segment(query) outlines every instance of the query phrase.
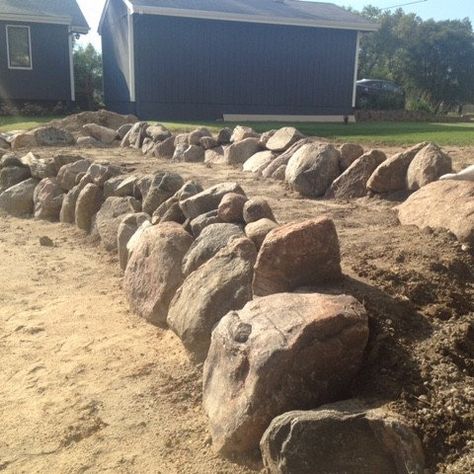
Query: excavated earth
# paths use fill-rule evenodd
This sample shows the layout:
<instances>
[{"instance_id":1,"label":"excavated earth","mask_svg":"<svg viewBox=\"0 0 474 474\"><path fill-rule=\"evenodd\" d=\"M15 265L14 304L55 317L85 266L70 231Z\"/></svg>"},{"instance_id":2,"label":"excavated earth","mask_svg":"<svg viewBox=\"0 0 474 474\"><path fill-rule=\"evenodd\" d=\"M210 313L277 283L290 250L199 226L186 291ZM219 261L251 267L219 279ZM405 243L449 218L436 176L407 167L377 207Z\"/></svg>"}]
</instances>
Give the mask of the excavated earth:
<instances>
[{"instance_id":1,"label":"excavated earth","mask_svg":"<svg viewBox=\"0 0 474 474\"><path fill-rule=\"evenodd\" d=\"M171 333L151 326L129 312L121 286L121 275L116 255L105 252L98 244L72 226L0 216L0 410L2 425L0 432L0 471L16 473L50 472L81 473L85 472L224 473L260 472L261 466L254 458L228 462L214 455L201 402L201 369L190 364L178 339ZM119 149L81 150L83 156L122 164L134 175L171 169L206 186L229 180L238 181L250 197L266 197L280 223L325 215L334 219L339 233L345 279L340 289L357 297L365 305L370 316L371 335L363 369L347 396L367 398L377 404L388 403L413 424L423 443L430 472L463 473L474 471L474 261L472 253L446 231L399 226L393 208L398 202L367 198L346 202L304 199L286 189L281 182L256 179L251 175L226 166L170 163L141 155L138 151ZM457 170L473 163L474 147L461 148L447 147ZM40 149L38 153L42 158L60 151L75 153L79 150ZM39 238L45 236L52 238L55 247L40 247Z\"/></svg>"}]
</instances>

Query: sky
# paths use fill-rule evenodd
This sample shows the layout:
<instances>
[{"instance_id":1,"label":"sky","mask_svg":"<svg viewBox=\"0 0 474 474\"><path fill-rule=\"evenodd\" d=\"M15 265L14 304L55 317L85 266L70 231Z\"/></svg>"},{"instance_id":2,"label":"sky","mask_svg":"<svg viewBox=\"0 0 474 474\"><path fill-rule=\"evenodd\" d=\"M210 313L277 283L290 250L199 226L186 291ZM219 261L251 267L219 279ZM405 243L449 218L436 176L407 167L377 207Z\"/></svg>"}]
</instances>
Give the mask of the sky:
<instances>
[{"instance_id":1,"label":"sky","mask_svg":"<svg viewBox=\"0 0 474 474\"><path fill-rule=\"evenodd\" d=\"M437 20L470 18L474 23L474 0L426 0L425 2L404 6L403 9L407 12L412 12L417 14L424 19L433 18ZM77 0L91 27L91 32L87 35L82 36L79 43L84 45L90 42L98 49L100 49L100 37L97 33L97 29L103 7L106 0ZM343 6L350 6L356 9L361 9L366 5L370 4L380 8L384 8L412 2L413 0L324 0Z\"/></svg>"}]
</instances>

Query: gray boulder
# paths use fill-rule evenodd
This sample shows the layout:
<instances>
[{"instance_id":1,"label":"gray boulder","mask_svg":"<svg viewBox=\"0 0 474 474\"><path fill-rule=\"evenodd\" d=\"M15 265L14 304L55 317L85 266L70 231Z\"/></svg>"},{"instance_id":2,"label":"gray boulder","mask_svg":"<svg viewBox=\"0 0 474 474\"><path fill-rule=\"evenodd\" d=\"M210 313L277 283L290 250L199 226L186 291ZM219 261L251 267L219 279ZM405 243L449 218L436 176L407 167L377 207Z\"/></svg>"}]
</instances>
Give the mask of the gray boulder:
<instances>
[{"instance_id":1,"label":"gray boulder","mask_svg":"<svg viewBox=\"0 0 474 474\"><path fill-rule=\"evenodd\" d=\"M259 134L257 133L250 127L243 126L237 125L234 129L231 136L230 141L232 143L236 143L244 140L248 138L258 138Z\"/></svg>"},{"instance_id":2,"label":"gray boulder","mask_svg":"<svg viewBox=\"0 0 474 474\"><path fill-rule=\"evenodd\" d=\"M107 165L96 163L92 163L88 169L87 173L91 178L93 183L99 186L104 186L104 183L111 178L119 175L122 173L122 169L118 166L114 165Z\"/></svg>"},{"instance_id":3,"label":"gray boulder","mask_svg":"<svg viewBox=\"0 0 474 474\"><path fill-rule=\"evenodd\" d=\"M132 197L119 197L113 196L107 198L96 215L96 224L97 230L104 248L108 251L113 251L117 249L117 238L118 228L125 214L136 213L141 211L141 203Z\"/></svg>"},{"instance_id":4,"label":"gray boulder","mask_svg":"<svg viewBox=\"0 0 474 474\"><path fill-rule=\"evenodd\" d=\"M257 255L255 247L250 240L244 238L233 240L208 261L188 276L177 292L170 306L167 321L171 329L176 333L183 343L193 361L202 363L206 358L210 343L212 330L221 318L231 310L241 309L252 297L252 285L253 267Z\"/></svg>"},{"instance_id":5,"label":"gray boulder","mask_svg":"<svg viewBox=\"0 0 474 474\"><path fill-rule=\"evenodd\" d=\"M204 162L205 156L204 150L201 146L195 145L177 145L173 154L172 161L177 162L190 162L194 163L199 162Z\"/></svg>"},{"instance_id":6,"label":"gray boulder","mask_svg":"<svg viewBox=\"0 0 474 474\"><path fill-rule=\"evenodd\" d=\"M260 151L261 149L257 138L248 138L236 142L224 149L224 163L231 165L236 165L245 163L250 157Z\"/></svg>"},{"instance_id":7,"label":"gray boulder","mask_svg":"<svg viewBox=\"0 0 474 474\"><path fill-rule=\"evenodd\" d=\"M147 136L151 138L153 142L162 142L167 139L171 137L171 132L165 127L163 125L157 124L158 125L154 125L147 127L146 132Z\"/></svg>"},{"instance_id":8,"label":"gray boulder","mask_svg":"<svg viewBox=\"0 0 474 474\"><path fill-rule=\"evenodd\" d=\"M76 201L75 212L74 214L76 226L86 232L90 232L93 218L101 206L103 197L101 188L94 184L90 183L85 185L83 189L80 191Z\"/></svg>"},{"instance_id":9,"label":"gray boulder","mask_svg":"<svg viewBox=\"0 0 474 474\"><path fill-rule=\"evenodd\" d=\"M106 180L103 185L104 193L105 198L112 196L124 197L127 196L134 196L134 191L138 178L135 176L116 176Z\"/></svg>"},{"instance_id":10,"label":"gray boulder","mask_svg":"<svg viewBox=\"0 0 474 474\"><path fill-rule=\"evenodd\" d=\"M181 270L181 262L192 243L192 238L179 224L168 222L145 228L134 248L125 271L123 286L132 310L142 317L155 324L165 325L168 313L169 305L177 290L185 280Z\"/></svg>"},{"instance_id":11,"label":"gray boulder","mask_svg":"<svg viewBox=\"0 0 474 474\"><path fill-rule=\"evenodd\" d=\"M422 150L428 143L424 142L417 145L403 152L394 155L383 162L378 166L368 181L367 186L372 192L382 194L407 190L407 172L410 164L418 152Z\"/></svg>"},{"instance_id":12,"label":"gray boulder","mask_svg":"<svg viewBox=\"0 0 474 474\"><path fill-rule=\"evenodd\" d=\"M27 179L31 176L30 169L23 167L18 167L15 166L11 167L4 167L0 169L0 193L13 186Z\"/></svg>"},{"instance_id":13,"label":"gray boulder","mask_svg":"<svg viewBox=\"0 0 474 474\"><path fill-rule=\"evenodd\" d=\"M261 198L257 199L252 199L245 202L243 209L243 217L244 221L248 224L259 220L265 218L275 221L275 218L272 211L270 206L266 200Z\"/></svg>"},{"instance_id":14,"label":"gray boulder","mask_svg":"<svg viewBox=\"0 0 474 474\"><path fill-rule=\"evenodd\" d=\"M364 154L364 150L362 146L358 144L346 143L341 145L338 149L340 153L340 162L339 160L341 172L343 172L351 166L351 164Z\"/></svg>"},{"instance_id":15,"label":"gray boulder","mask_svg":"<svg viewBox=\"0 0 474 474\"><path fill-rule=\"evenodd\" d=\"M201 137L199 144L202 147L206 150L218 147L219 143L216 139L211 136L207 136L205 137Z\"/></svg>"},{"instance_id":16,"label":"gray boulder","mask_svg":"<svg viewBox=\"0 0 474 474\"><path fill-rule=\"evenodd\" d=\"M353 162L331 185L325 196L326 198L351 199L365 196L367 193L367 182L374 171L382 162L386 160L386 154L379 150L373 150L364 154Z\"/></svg>"},{"instance_id":17,"label":"gray boulder","mask_svg":"<svg viewBox=\"0 0 474 474\"><path fill-rule=\"evenodd\" d=\"M183 178L179 174L168 172L167 172L157 174L154 178L143 202L143 211L150 215L152 215L161 204L171 197L183 186L184 182Z\"/></svg>"},{"instance_id":18,"label":"gray boulder","mask_svg":"<svg viewBox=\"0 0 474 474\"><path fill-rule=\"evenodd\" d=\"M250 223L246 225L245 229L245 233L249 239L253 241L258 250L260 249L267 235L274 229L278 227L278 224L272 220L267 218L262 218L258 220Z\"/></svg>"},{"instance_id":19,"label":"gray boulder","mask_svg":"<svg viewBox=\"0 0 474 474\"><path fill-rule=\"evenodd\" d=\"M64 129L60 129L56 127L50 126L44 126L36 129L32 132L35 138L36 142L38 146L70 146L75 144L75 139L73 135L68 131Z\"/></svg>"},{"instance_id":20,"label":"gray boulder","mask_svg":"<svg viewBox=\"0 0 474 474\"><path fill-rule=\"evenodd\" d=\"M242 189L237 183L231 182L226 182L211 187L203 191L180 202L181 210L182 208L184 214L187 218L194 219L200 215L217 209L224 195L230 193L236 193L246 195Z\"/></svg>"},{"instance_id":21,"label":"gray boulder","mask_svg":"<svg viewBox=\"0 0 474 474\"><path fill-rule=\"evenodd\" d=\"M64 196L64 192L57 182L56 178L46 178L41 180L35 189L33 198L34 204L34 217L41 219L52 221L58 221L59 219L61 209Z\"/></svg>"},{"instance_id":22,"label":"gray boulder","mask_svg":"<svg viewBox=\"0 0 474 474\"><path fill-rule=\"evenodd\" d=\"M188 134L188 141L190 145L200 145L200 142L203 137L211 137L212 139L212 135L210 132L207 128L201 127L203 128L196 129L192 131Z\"/></svg>"},{"instance_id":23,"label":"gray boulder","mask_svg":"<svg viewBox=\"0 0 474 474\"><path fill-rule=\"evenodd\" d=\"M222 221L219 216L217 208L204 214L202 214L195 218L190 221L191 231L194 237L198 237L203 230L211 224L222 223Z\"/></svg>"},{"instance_id":24,"label":"gray boulder","mask_svg":"<svg viewBox=\"0 0 474 474\"><path fill-rule=\"evenodd\" d=\"M32 177L40 180L49 177L55 177L58 173L56 165L53 159L42 159L38 156L31 152L21 158L22 165L29 168Z\"/></svg>"},{"instance_id":25,"label":"gray boulder","mask_svg":"<svg viewBox=\"0 0 474 474\"><path fill-rule=\"evenodd\" d=\"M212 224L203 229L191 246L183 259L183 274L187 276L211 258L220 250L226 246L231 240L237 237L245 237L245 235L240 227L237 225L225 223Z\"/></svg>"},{"instance_id":26,"label":"gray boulder","mask_svg":"<svg viewBox=\"0 0 474 474\"><path fill-rule=\"evenodd\" d=\"M116 132L119 139L122 140L124 140L123 139L131 129L133 125L133 123L127 123L122 125L117 129L117 131Z\"/></svg>"},{"instance_id":27,"label":"gray boulder","mask_svg":"<svg viewBox=\"0 0 474 474\"><path fill-rule=\"evenodd\" d=\"M34 191L38 183L37 179L30 178L10 187L0 194L0 209L11 215L18 217L24 217L32 215L34 208L33 195L34 197Z\"/></svg>"},{"instance_id":28,"label":"gray boulder","mask_svg":"<svg viewBox=\"0 0 474 474\"><path fill-rule=\"evenodd\" d=\"M106 145L95 138L90 136L84 136L82 137L78 137L76 144L77 147L80 148L88 149L93 148L104 148Z\"/></svg>"},{"instance_id":29,"label":"gray boulder","mask_svg":"<svg viewBox=\"0 0 474 474\"><path fill-rule=\"evenodd\" d=\"M395 474L425 474L424 454L420 440L405 420L383 408L370 409L362 402L355 399L322 406L318 410L304 411L292 411L279 416L273 420L263 436L260 445L266 471L271 474L283 474L348 473L361 474L372 473Z\"/></svg>"},{"instance_id":30,"label":"gray boulder","mask_svg":"<svg viewBox=\"0 0 474 474\"><path fill-rule=\"evenodd\" d=\"M20 167L27 168L27 167L16 154L11 152L8 152L0 158L0 168L13 167Z\"/></svg>"},{"instance_id":31,"label":"gray boulder","mask_svg":"<svg viewBox=\"0 0 474 474\"><path fill-rule=\"evenodd\" d=\"M304 135L297 130L296 128L292 127L283 127L275 132L269 139L266 144L266 148L274 152L281 152L285 151L289 148L300 139L304 138Z\"/></svg>"},{"instance_id":32,"label":"gray boulder","mask_svg":"<svg viewBox=\"0 0 474 474\"><path fill-rule=\"evenodd\" d=\"M117 131L94 123L90 123L83 126L83 131L88 135L94 138L100 142L106 145L111 145L115 140L119 138L117 134Z\"/></svg>"},{"instance_id":33,"label":"gray boulder","mask_svg":"<svg viewBox=\"0 0 474 474\"><path fill-rule=\"evenodd\" d=\"M219 145L225 145L230 144L231 140L232 134L233 133L231 129L227 127L223 128L224 129L219 130L217 137L217 141Z\"/></svg>"},{"instance_id":34,"label":"gray boulder","mask_svg":"<svg viewBox=\"0 0 474 474\"><path fill-rule=\"evenodd\" d=\"M267 166L272 162L276 155L270 151L261 151L251 156L243 165L243 172L251 172L260 175Z\"/></svg>"},{"instance_id":35,"label":"gray boulder","mask_svg":"<svg viewBox=\"0 0 474 474\"><path fill-rule=\"evenodd\" d=\"M353 296L341 295L280 293L250 301L241 311L232 311L222 318L212 333L211 343L204 367L203 386L203 405L209 418L213 447L223 455L247 452L257 448L261 437L273 418L288 411L333 402L343 395L360 369L368 337L368 318L363 306Z\"/></svg>"},{"instance_id":36,"label":"gray boulder","mask_svg":"<svg viewBox=\"0 0 474 474\"><path fill-rule=\"evenodd\" d=\"M319 197L324 195L334 180L338 177L340 172L339 165L339 152L332 145L316 144L309 144L301 147L291 158L288 163L286 170L285 179L292 189L304 196L313 197Z\"/></svg>"},{"instance_id":37,"label":"gray boulder","mask_svg":"<svg viewBox=\"0 0 474 474\"><path fill-rule=\"evenodd\" d=\"M451 157L442 151L437 145L430 143L416 154L409 166L407 172L407 186L409 191L415 191L424 186L434 181L437 181L441 176L452 172L452 162Z\"/></svg>"},{"instance_id":38,"label":"gray boulder","mask_svg":"<svg viewBox=\"0 0 474 474\"><path fill-rule=\"evenodd\" d=\"M205 163L214 164L223 164L224 162L224 147L220 146L212 149L205 150L205 156L204 161Z\"/></svg>"},{"instance_id":39,"label":"gray boulder","mask_svg":"<svg viewBox=\"0 0 474 474\"><path fill-rule=\"evenodd\" d=\"M127 147L129 146L137 149L141 149L143 142L146 137L146 131L149 125L147 122L138 122L134 123L131 129L123 139L121 143L121 147Z\"/></svg>"},{"instance_id":40,"label":"gray boulder","mask_svg":"<svg viewBox=\"0 0 474 474\"><path fill-rule=\"evenodd\" d=\"M71 190L76 184L76 180L77 176L83 173L87 173L88 170L91 165L90 161L86 159L82 159L66 165L62 166L57 174L57 178L58 182L62 188L66 191Z\"/></svg>"},{"instance_id":41,"label":"gray boulder","mask_svg":"<svg viewBox=\"0 0 474 474\"><path fill-rule=\"evenodd\" d=\"M117 246L119 258L119 263L122 270L125 270L128 262L129 254L127 246L131 238L143 223L149 220L149 216L146 214L141 212L139 213L133 213L125 215L120 222L117 232Z\"/></svg>"},{"instance_id":42,"label":"gray boulder","mask_svg":"<svg viewBox=\"0 0 474 474\"><path fill-rule=\"evenodd\" d=\"M175 137L171 136L156 144L153 149L153 154L156 158L167 159L171 159L173 156L175 151L174 138Z\"/></svg>"}]
</instances>

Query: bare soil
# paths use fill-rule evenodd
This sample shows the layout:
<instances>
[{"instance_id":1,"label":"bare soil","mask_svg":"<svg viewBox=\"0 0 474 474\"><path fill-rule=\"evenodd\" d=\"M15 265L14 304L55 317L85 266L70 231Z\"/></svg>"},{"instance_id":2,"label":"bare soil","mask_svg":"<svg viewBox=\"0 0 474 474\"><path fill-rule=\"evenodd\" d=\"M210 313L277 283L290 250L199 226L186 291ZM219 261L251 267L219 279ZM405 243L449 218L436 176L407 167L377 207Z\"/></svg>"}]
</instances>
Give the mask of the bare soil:
<instances>
[{"instance_id":1,"label":"bare soil","mask_svg":"<svg viewBox=\"0 0 474 474\"><path fill-rule=\"evenodd\" d=\"M1 216L0 221L0 411L0 471L16 473L50 472L73 473L91 472L136 473L257 473L261 467L250 459L235 464L214 455L201 402L201 369L190 364L178 339L171 333L151 326L129 312L121 286L121 275L116 256L108 253L73 227ZM369 311L371 334L364 367L347 397L363 396L377 404L388 403L412 423L423 442L430 472L466 473L474 471L474 258L453 236L444 231L399 226L393 208L398 202L367 198L346 202L302 199L277 181L257 179L234 168L196 164L174 164L147 157L131 150L107 149L80 152L94 159L120 163L137 175L172 169L207 186L227 180L238 181L250 197L266 197L281 223L324 215L334 218L340 239L345 280L339 289L318 289L322 291L342 290L358 297ZM474 148L449 148L458 170L473 162ZM54 247L40 247L39 237L48 236L56 243ZM59 150L38 150L39 156L47 156Z\"/></svg>"}]
</instances>

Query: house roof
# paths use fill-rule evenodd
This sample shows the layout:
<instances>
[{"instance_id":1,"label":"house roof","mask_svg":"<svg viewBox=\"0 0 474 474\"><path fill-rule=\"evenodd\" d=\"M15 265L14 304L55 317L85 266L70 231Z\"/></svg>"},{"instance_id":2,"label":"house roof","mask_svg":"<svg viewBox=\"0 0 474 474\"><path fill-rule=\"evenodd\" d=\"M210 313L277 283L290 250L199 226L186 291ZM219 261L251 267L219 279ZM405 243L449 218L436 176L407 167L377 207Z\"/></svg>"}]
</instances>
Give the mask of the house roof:
<instances>
[{"instance_id":1,"label":"house roof","mask_svg":"<svg viewBox=\"0 0 474 474\"><path fill-rule=\"evenodd\" d=\"M132 13L154 14L161 15L240 21L263 23L349 29L361 31L374 31L378 29L378 25L371 22L359 15L355 14L333 4L320 2L293 0L124 0Z\"/></svg>"},{"instance_id":2,"label":"house roof","mask_svg":"<svg viewBox=\"0 0 474 474\"><path fill-rule=\"evenodd\" d=\"M74 32L83 33L87 33L90 29L88 24L80 8L75 0L0 0L0 20L17 21L62 24L70 25Z\"/></svg>"}]
</instances>

